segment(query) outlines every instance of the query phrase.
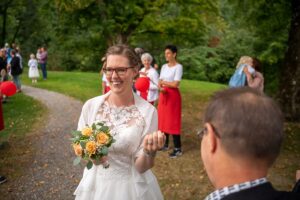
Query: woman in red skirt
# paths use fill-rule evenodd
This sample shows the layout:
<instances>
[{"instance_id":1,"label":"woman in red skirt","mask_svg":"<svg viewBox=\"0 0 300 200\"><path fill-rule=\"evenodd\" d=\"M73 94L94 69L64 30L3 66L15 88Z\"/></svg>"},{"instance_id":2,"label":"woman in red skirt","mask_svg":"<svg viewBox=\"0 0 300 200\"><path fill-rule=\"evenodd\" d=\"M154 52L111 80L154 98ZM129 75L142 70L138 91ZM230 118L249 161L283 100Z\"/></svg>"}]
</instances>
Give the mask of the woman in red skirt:
<instances>
[{"instance_id":1,"label":"woman in red skirt","mask_svg":"<svg viewBox=\"0 0 300 200\"><path fill-rule=\"evenodd\" d=\"M182 155L180 134L181 132L181 97L179 89L179 85L182 77L183 69L182 65L176 61L177 51L177 47L173 45L167 45L165 48L165 58L168 63L163 65L161 71L159 83L160 91L159 101L158 106L158 122L159 130L165 133L166 137L165 147L161 150L168 150L169 140L169 135L173 135L174 147L174 151L168 155L172 158Z\"/></svg>"}]
</instances>

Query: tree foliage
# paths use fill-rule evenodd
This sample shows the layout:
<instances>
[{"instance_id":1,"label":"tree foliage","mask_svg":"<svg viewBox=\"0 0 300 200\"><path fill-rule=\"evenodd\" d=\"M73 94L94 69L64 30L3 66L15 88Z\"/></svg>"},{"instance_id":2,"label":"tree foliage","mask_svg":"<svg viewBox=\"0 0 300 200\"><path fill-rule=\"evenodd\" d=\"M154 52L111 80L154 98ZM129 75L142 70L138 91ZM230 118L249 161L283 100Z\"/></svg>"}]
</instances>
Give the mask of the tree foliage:
<instances>
[{"instance_id":1,"label":"tree foliage","mask_svg":"<svg viewBox=\"0 0 300 200\"><path fill-rule=\"evenodd\" d=\"M288 31L290 26L291 12L291 1L279 0L215 0L211 1L199 0L88 0L57 0L53 1L45 0L2 0L0 4L0 23L2 36L1 42L3 47L4 42L15 42L21 45L22 50L26 57L40 46L45 45L49 47L49 68L63 70L98 71L101 66L100 59L109 45L120 43L125 43L143 48L154 56L160 66L165 62L163 53L164 45L172 43L179 47L179 61L184 65L184 78L203 80L226 83L231 75L240 56L247 55L257 57L263 62L266 86L268 91L274 93L277 89L281 64L287 47Z\"/></svg>"}]
</instances>

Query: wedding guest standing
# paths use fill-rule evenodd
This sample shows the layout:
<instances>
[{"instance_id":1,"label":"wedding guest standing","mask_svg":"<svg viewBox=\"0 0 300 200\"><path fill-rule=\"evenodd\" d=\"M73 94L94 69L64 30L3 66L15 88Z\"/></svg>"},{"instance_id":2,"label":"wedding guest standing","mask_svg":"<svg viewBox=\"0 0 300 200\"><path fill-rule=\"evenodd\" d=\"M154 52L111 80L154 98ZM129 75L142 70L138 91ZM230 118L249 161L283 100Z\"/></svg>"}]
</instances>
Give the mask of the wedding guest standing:
<instances>
[{"instance_id":1,"label":"wedding guest standing","mask_svg":"<svg viewBox=\"0 0 300 200\"><path fill-rule=\"evenodd\" d=\"M41 50L41 54L39 55L40 57L40 63L42 71L43 79L46 80L47 78L47 61L48 55L47 51L45 47L42 47Z\"/></svg>"},{"instance_id":2,"label":"wedding guest standing","mask_svg":"<svg viewBox=\"0 0 300 200\"><path fill-rule=\"evenodd\" d=\"M254 69L255 71L252 73L249 72L248 68L244 68L244 70L243 70L246 75L247 81L247 85L252 88L256 89L262 92L263 92L264 88L264 78L261 72L261 65L259 60L255 58L252 58L252 65L251 65Z\"/></svg>"},{"instance_id":3,"label":"wedding guest standing","mask_svg":"<svg viewBox=\"0 0 300 200\"><path fill-rule=\"evenodd\" d=\"M19 76L21 75L22 71L22 69L20 65L20 58L16 56L16 51L14 50L11 51L11 56L12 58L10 64L9 63L8 67L11 71L11 74L13 78L13 82L16 84L17 88L17 92L21 92L21 84Z\"/></svg>"},{"instance_id":4,"label":"wedding guest standing","mask_svg":"<svg viewBox=\"0 0 300 200\"><path fill-rule=\"evenodd\" d=\"M159 95L158 112L159 120L158 124L159 126L159 130L165 133L166 137L166 141L164 146L161 150L167 150L169 145L169 135L173 136L174 147L173 151L168 155L172 158L182 155L181 142L181 136L180 138L181 130L181 97L179 89L179 85L182 78L183 70L182 65L178 63L176 59L177 55L177 47L173 45L167 45L165 48L165 58L167 63L163 65L161 71L159 79L160 97Z\"/></svg>"},{"instance_id":5,"label":"wedding guest standing","mask_svg":"<svg viewBox=\"0 0 300 200\"><path fill-rule=\"evenodd\" d=\"M94 161L94 166L90 169L85 168L83 176L75 192L76 200L159 200L163 199L159 186L155 177L150 169L154 166L155 154L157 150L163 147L164 141L164 135L160 132L153 132L157 130L157 113L154 107L132 91L133 79L137 76L139 69L140 59L132 49L124 45L111 46L107 51L103 71L110 85L111 90L104 95L93 98L89 100L84 104L78 125L78 130L82 130L87 125L91 126L94 122L103 122L110 128L110 132L116 141L109 149L108 156L98 161ZM108 160L110 167L106 169L96 163L104 163Z\"/></svg>"},{"instance_id":6,"label":"wedding guest standing","mask_svg":"<svg viewBox=\"0 0 300 200\"><path fill-rule=\"evenodd\" d=\"M156 70L151 64L153 60L153 57L148 53L144 53L143 55L142 53L141 59L144 66L140 71L140 77L148 77L150 81L150 84L147 96L147 101L152 104L154 104L155 101L157 101L158 97L159 94L158 89L159 76Z\"/></svg>"}]
</instances>

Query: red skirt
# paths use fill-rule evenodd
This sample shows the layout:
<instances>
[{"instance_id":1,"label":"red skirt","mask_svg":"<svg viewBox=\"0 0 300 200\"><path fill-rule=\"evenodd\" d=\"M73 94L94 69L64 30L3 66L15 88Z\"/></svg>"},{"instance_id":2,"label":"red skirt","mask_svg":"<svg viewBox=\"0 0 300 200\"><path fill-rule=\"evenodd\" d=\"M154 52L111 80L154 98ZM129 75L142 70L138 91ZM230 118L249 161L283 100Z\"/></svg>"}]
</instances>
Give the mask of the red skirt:
<instances>
[{"instance_id":1,"label":"red skirt","mask_svg":"<svg viewBox=\"0 0 300 200\"><path fill-rule=\"evenodd\" d=\"M109 86L105 86L104 94L105 92L105 94L110 91L110 87Z\"/></svg>"},{"instance_id":2,"label":"red skirt","mask_svg":"<svg viewBox=\"0 0 300 200\"><path fill-rule=\"evenodd\" d=\"M160 131L171 134L178 135L181 133L181 96L178 88L171 88L165 87L165 92L163 93L161 92L159 97L158 110L158 126Z\"/></svg>"}]
</instances>

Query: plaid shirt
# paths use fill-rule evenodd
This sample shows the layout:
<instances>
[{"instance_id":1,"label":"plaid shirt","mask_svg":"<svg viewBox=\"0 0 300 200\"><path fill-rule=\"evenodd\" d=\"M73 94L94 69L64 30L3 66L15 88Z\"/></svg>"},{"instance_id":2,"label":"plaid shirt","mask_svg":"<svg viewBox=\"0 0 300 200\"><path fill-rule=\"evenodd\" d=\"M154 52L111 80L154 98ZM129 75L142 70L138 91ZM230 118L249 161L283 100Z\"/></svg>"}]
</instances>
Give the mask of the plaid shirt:
<instances>
[{"instance_id":1,"label":"plaid shirt","mask_svg":"<svg viewBox=\"0 0 300 200\"><path fill-rule=\"evenodd\" d=\"M220 200L226 196L233 193L237 193L237 192L251 188L265 183L268 182L266 178L262 178L251 181L250 181L226 187L216 190L208 195L205 199L206 200Z\"/></svg>"}]
</instances>

